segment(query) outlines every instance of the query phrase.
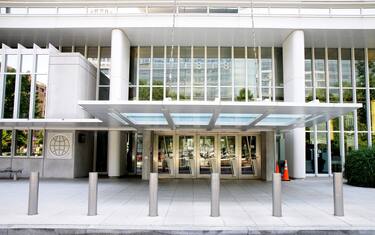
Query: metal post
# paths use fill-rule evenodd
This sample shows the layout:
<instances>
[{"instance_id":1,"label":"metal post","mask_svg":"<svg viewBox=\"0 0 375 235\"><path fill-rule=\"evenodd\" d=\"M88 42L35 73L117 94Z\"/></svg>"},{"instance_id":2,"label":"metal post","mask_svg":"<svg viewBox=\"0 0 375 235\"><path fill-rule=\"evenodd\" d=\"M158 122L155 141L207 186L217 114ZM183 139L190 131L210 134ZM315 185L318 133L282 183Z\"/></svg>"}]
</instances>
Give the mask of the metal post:
<instances>
[{"instance_id":1,"label":"metal post","mask_svg":"<svg viewBox=\"0 0 375 235\"><path fill-rule=\"evenodd\" d=\"M39 172L32 172L30 173L29 184L29 192L28 211L28 215L34 215L38 214L38 200L39 182Z\"/></svg>"},{"instance_id":2,"label":"metal post","mask_svg":"<svg viewBox=\"0 0 375 235\"><path fill-rule=\"evenodd\" d=\"M153 217L158 216L158 173L150 173L149 186L149 216Z\"/></svg>"},{"instance_id":3,"label":"metal post","mask_svg":"<svg viewBox=\"0 0 375 235\"><path fill-rule=\"evenodd\" d=\"M343 176L342 172L336 172L334 173L333 174L333 183L334 203L334 215L337 216L344 216L344 211L343 192Z\"/></svg>"},{"instance_id":4,"label":"metal post","mask_svg":"<svg viewBox=\"0 0 375 235\"><path fill-rule=\"evenodd\" d=\"M273 173L272 178L272 215L276 217L282 217L282 209L281 190L281 174L279 173Z\"/></svg>"},{"instance_id":5,"label":"metal post","mask_svg":"<svg viewBox=\"0 0 375 235\"><path fill-rule=\"evenodd\" d=\"M219 217L220 215L220 178L219 173L212 173L211 176L211 216L214 217Z\"/></svg>"},{"instance_id":6,"label":"metal post","mask_svg":"<svg viewBox=\"0 0 375 235\"><path fill-rule=\"evenodd\" d=\"M96 172L90 172L89 175L89 183L88 202L88 216L96 216L97 214L97 200L98 182L98 173Z\"/></svg>"}]
</instances>

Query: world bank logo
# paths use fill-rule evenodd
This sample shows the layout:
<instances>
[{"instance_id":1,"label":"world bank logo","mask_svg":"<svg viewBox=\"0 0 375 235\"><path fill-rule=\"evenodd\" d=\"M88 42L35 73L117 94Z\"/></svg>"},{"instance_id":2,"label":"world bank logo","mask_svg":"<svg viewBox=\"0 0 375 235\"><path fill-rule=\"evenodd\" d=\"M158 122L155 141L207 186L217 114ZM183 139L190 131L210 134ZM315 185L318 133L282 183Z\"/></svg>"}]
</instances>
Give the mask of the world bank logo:
<instances>
[{"instance_id":1,"label":"world bank logo","mask_svg":"<svg viewBox=\"0 0 375 235\"><path fill-rule=\"evenodd\" d=\"M62 135L57 135L53 137L52 138L50 141L49 146L51 153L55 155L56 156L62 156L66 155L69 151L70 147L70 143L68 138L66 136Z\"/></svg>"}]
</instances>

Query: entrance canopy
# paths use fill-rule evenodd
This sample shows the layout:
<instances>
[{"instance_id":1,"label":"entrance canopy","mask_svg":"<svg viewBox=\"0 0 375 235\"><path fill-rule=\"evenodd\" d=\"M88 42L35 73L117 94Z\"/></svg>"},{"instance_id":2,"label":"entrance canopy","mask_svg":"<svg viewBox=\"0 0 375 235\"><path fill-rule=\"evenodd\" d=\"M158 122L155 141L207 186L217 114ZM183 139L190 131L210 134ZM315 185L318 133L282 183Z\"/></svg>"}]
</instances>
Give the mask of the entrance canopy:
<instances>
[{"instance_id":1,"label":"entrance canopy","mask_svg":"<svg viewBox=\"0 0 375 235\"><path fill-rule=\"evenodd\" d=\"M362 106L361 104L351 103L336 103L336 104L313 102L307 103L283 102L229 102L207 101L116 101L82 101L78 104L96 118L101 120L103 124L113 128L120 127L129 127L137 129L163 129L167 130L188 129L224 130L225 129L245 131L251 129L270 129L285 130L292 129L296 127L308 127L340 116L353 111Z\"/></svg>"}]
</instances>

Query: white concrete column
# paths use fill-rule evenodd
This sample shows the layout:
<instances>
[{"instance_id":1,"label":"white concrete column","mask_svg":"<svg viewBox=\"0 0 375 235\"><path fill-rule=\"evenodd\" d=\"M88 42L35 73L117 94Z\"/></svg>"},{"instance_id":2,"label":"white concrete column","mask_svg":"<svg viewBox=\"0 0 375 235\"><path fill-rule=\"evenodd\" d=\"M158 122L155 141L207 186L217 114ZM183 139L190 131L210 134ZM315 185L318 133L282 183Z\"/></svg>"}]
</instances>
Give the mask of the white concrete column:
<instances>
[{"instance_id":1,"label":"white concrete column","mask_svg":"<svg viewBox=\"0 0 375 235\"><path fill-rule=\"evenodd\" d=\"M301 30L297 30L290 33L283 43L283 68L284 90L284 100L287 102L292 102L305 103L305 82L304 78L305 74L304 59L304 32ZM285 157L288 162L289 175L293 178L305 178L305 128L295 128L285 135L285 149L286 153Z\"/></svg>"},{"instance_id":2,"label":"white concrete column","mask_svg":"<svg viewBox=\"0 0 375 235\"><path fill-rule=\"evenodd\" d=\"M122 175L121 158L121 132L119 131L108 131L108 160L107 169L108 167L108 176L111 177L117 177Z\"/></svg>"},{"instance_id":3,"label":"white concrete column","mask_svg":"<svg viewBox=\"0 0 375 235\"><path fill-rule=\"evenodd\" d=\"M152 135L151 131L147 130L148 131L143 131L143 142L142 161L142 180L148 180L150 175L151 168L152 154L152 140L151 135Z\"/></svg>"},{"instance_id":4,"label":"white concrete column","mask_svg":"<svg viewBox=\"0 0 375 235\"><path fill-rule=\"evenodd\" d=\"M130 42L126 35L122 30L118 29L112 29L111 50L111 68L110 91L110 100L128 100L129 86L129 78L130 56Z\"/></svg>"},{"instance_id":5,"label":"white concrete column","mask_svg":"<svg viewBox=\"0 0 375 235\"><path fill-rule=\"evenodd\" d=\"M111 48L111 59L110 100L113 101L124 100L128 100L129 82L130 51L130 43L126 35L122 30L118 29L112 29ZM124 166L120 165L125 161L121 161L122 152L121 149L121 131L112 131L112 130L108 132L108 177L116 177L121 176L124 172Z\"/></svg>"}]
</instances>

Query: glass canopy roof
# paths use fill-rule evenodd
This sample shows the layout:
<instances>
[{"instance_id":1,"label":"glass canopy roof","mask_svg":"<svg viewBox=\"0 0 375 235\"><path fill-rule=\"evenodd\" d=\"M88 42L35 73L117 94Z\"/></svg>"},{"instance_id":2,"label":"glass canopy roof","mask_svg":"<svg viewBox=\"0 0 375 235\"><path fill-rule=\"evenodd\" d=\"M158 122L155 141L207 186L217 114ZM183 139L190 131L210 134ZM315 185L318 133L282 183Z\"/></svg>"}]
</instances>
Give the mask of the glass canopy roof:
<instances>
[{"instance_id":1,"label":"glass canopy roof","mask_svg":"<svg viewBox=\"0 0 375 235\"><path fill-rule=\"evenodd\" d=\"M276 129L283 130L292 129L298 127L307 127L327 121L353 111L361 107L361 104L351 103L317 103L273 102L251 102L195 101L184 102L180 101L81 101L80 104L84 109L94 117L102 122L101 126L120 128L139 128L162 129L171 130L187 128L194 128L210 130L215 129L227 129L244 131L250 129Z\"/></svg>"}]
</instances>

